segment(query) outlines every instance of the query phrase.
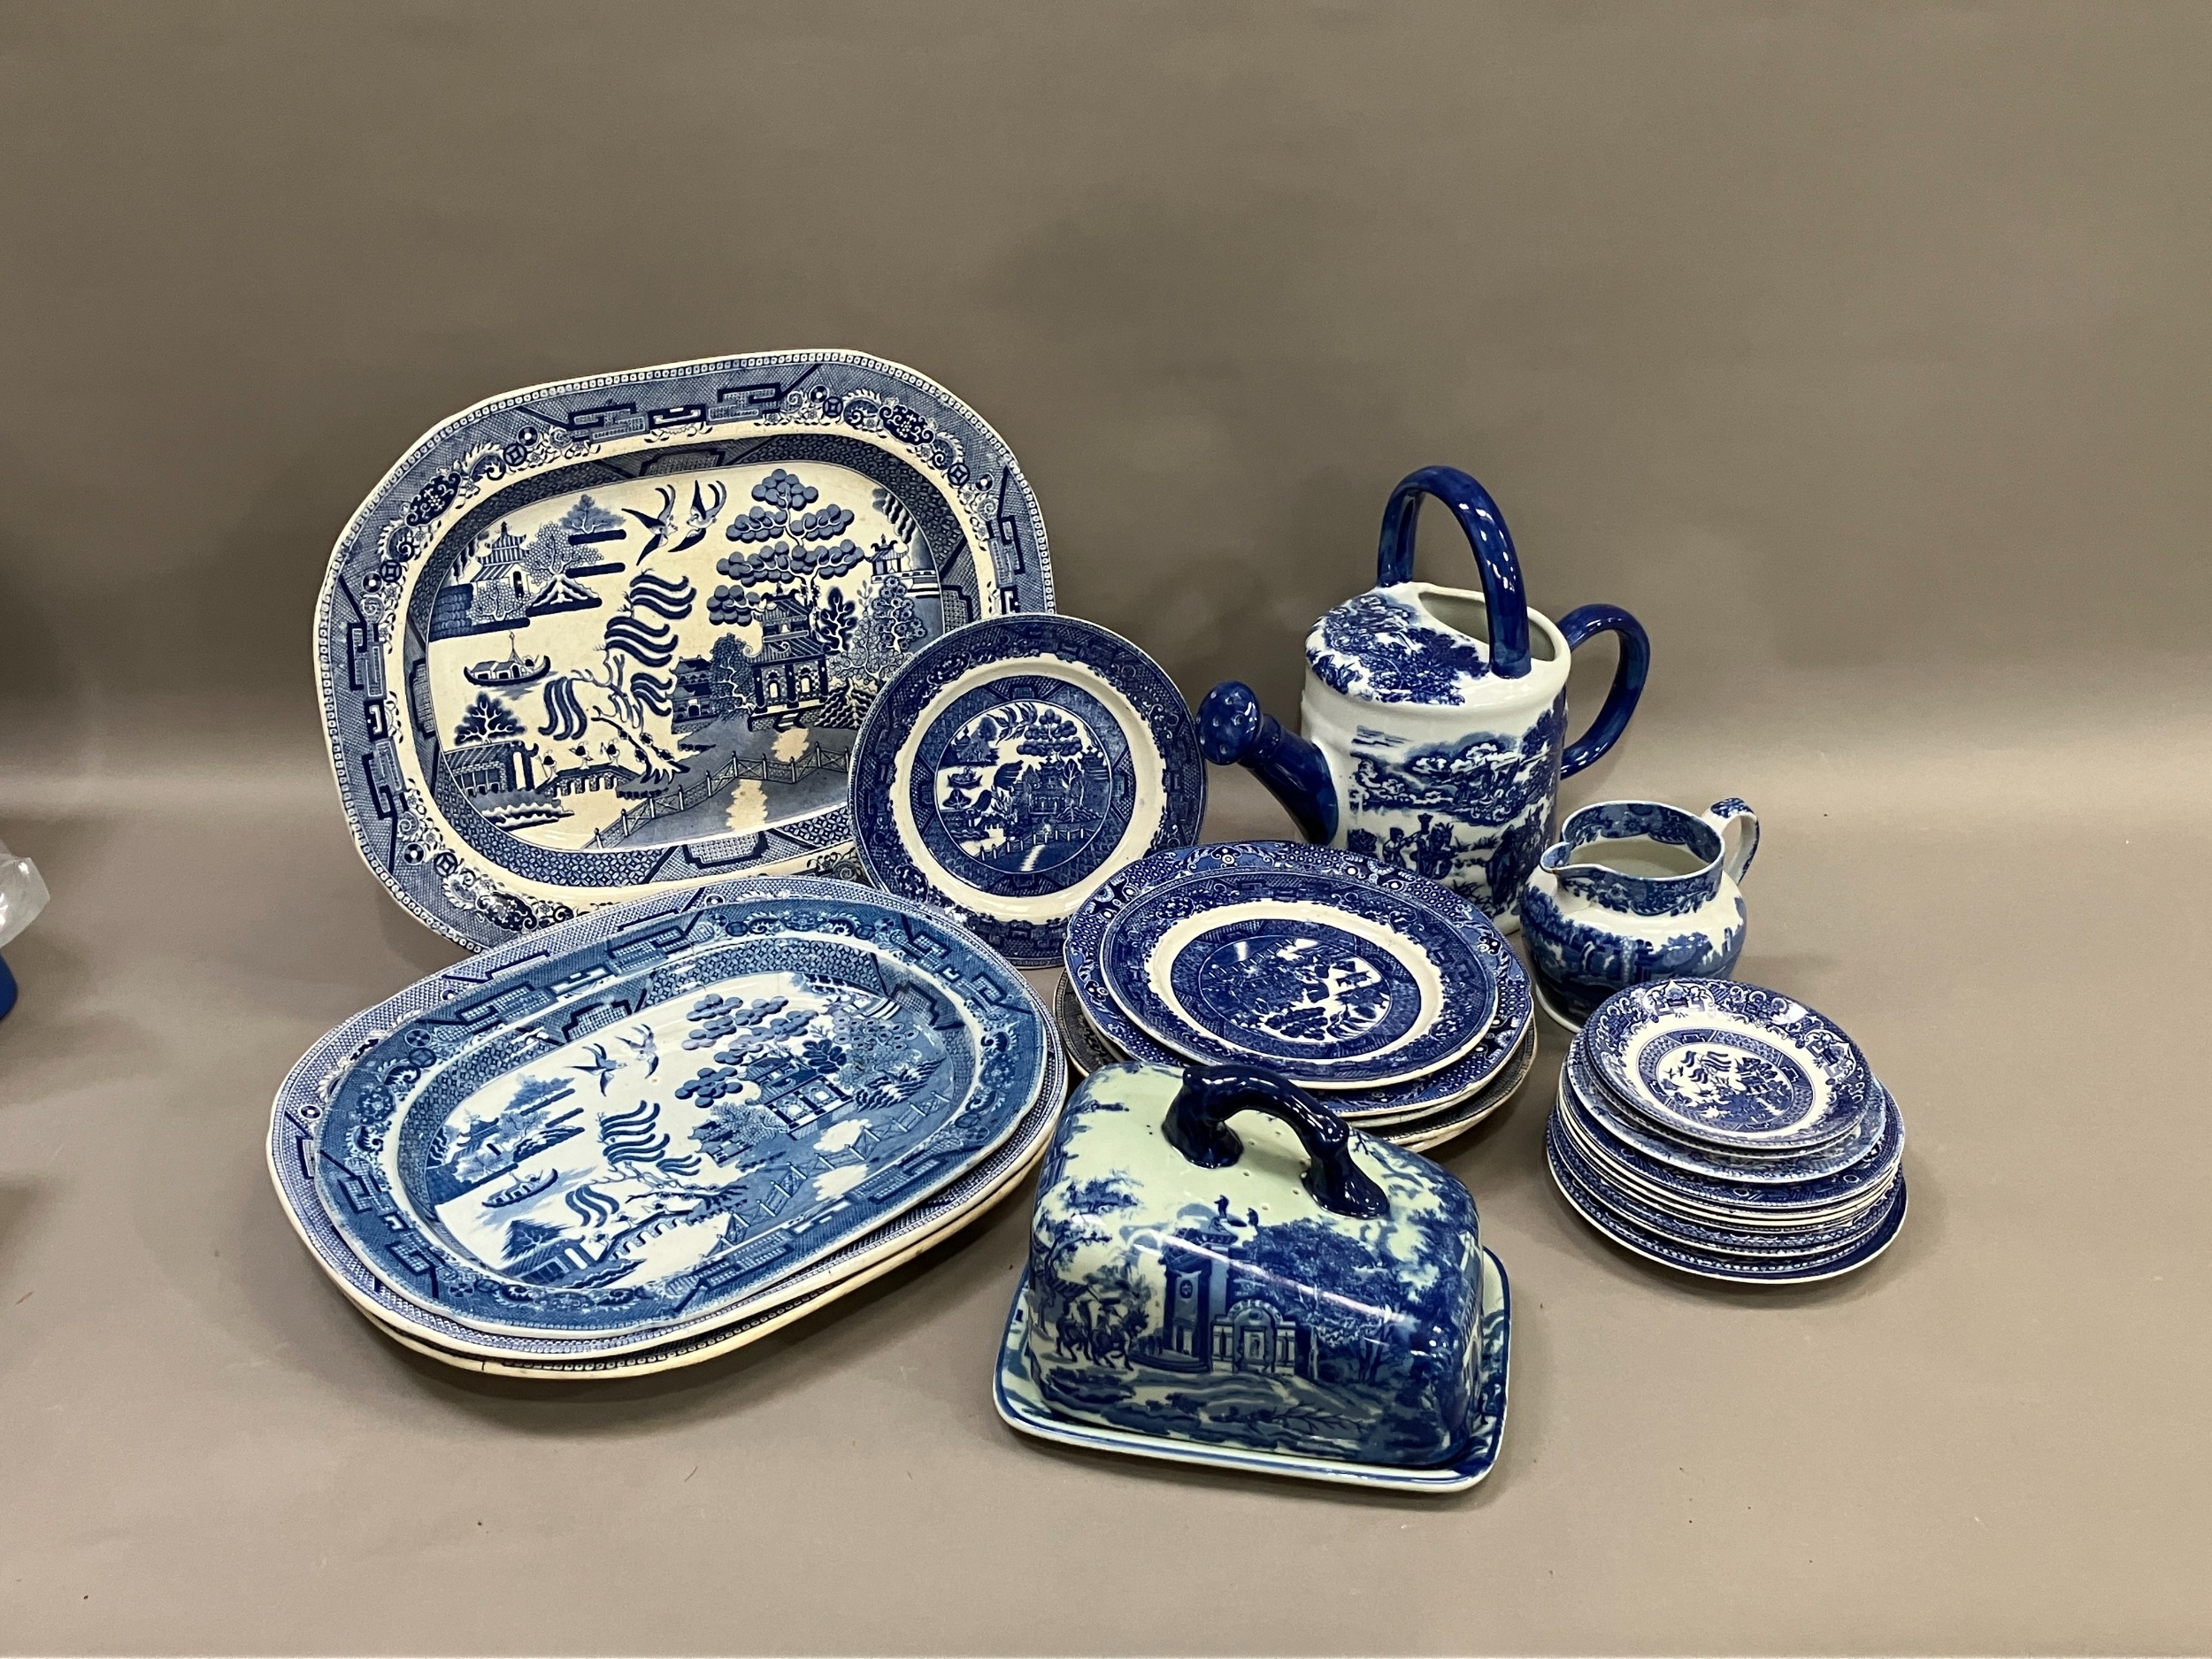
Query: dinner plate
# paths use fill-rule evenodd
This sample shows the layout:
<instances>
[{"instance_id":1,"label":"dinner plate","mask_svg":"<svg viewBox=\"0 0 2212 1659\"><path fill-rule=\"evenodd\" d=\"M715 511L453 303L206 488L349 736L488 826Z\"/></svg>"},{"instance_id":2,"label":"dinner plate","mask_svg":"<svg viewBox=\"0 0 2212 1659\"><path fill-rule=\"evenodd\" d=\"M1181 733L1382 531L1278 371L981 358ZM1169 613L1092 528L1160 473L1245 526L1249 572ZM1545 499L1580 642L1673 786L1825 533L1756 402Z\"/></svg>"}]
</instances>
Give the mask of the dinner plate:
<instances>
[{"instance_id":1,"label":"dinner plate","mask_svg":"<svg viewBox=\"0 0 2212 1659\"><path fill-rule=\"evenodd\" d=\"M1030 1373L1026 1355L1028 1286L1026 1271L1014 1298L994 1379L994 1402L1002 1419L1021 1433L1069 1446L1201 1466L1396 1491L1440 1493L1464 1490L1482 1481L1494 1469L1502 1442L1509 1392L1510 1342L1510 1290L1503 1268L1494 1255L1484 1248L1479 1390L1470 1439L1451 1463L1426 1468L1387 1466L1174 1440L1068 1419L1054 1412Z\"/></svg>"},{"instance_id":2,"label":"dinner plate","mask_svg":"<svg viewBox=\"0 0 2212 1659\"><path fill-rule=\"evenodd\" d=\"M1678 979L1632 987L1610 997L1591 1015L1578 1041L1591 1067L1619 1102L1664 1133L1701 1145L1742 1153L1778 1156L1824 1147L1851 1133L1867 1101L1870 1074L1855 1043L1832 1022L1803 1004L1763 987L1723 979Z\"/></svg>"},{"instance_id":3,"label":"dinner plate","mask_svg":"<svg viewBox=\"0 0 2212 1659\"><path fill-rule=\"evenodd\" d=\"M1783 1158L1749 1158L1695 1148L1655 1131L1645 1119L1624 1110L1589 1070L1578 1048L1570 1048L1562 1072L1574 1107L1591 1122L1601 1141L1618 1148L1621 1156L1674 1171L1656 1178L1724 1203L1791 1205L1841 1200L1859 1188L1868 1160L1878 1154L1893 1161L1901 1156L1904 1132L1901 1113L1878 1081L1870 1080L1867 1106L1847 1135L1824 1147ZM1752 1196L1771 1187L1771 1195Z\"/></svg>"},{"instance_id":4,"label":"dinner plate","mask_svg":"<svg viewBox=\"0 0 2212 1659\"><path fill-rule=\"evenodd\" d=\"M334 548L317 612L315 649L326 733L348 819L365 860L411 913L463 944L493 946L582 912L720 875L817 868L851 853L846 777L855 737L874 696L919 645L978 618L1051 611L1053 597L1043 520L1010 449L971 409L916 372L855 352L793 350L710 359L534 387L488 400L442 423L412 445L352 517Z\"/></svg>"},{"instance_id":5,"label":"dinner plate","mask_svg":"<svg viewBox=\"0 0 2212 1659\"><path fill-rule=\"evenodd\" d=\"M405 1340L408 1346L457 1367L506 1375L590 1379L634 1375L695 1363L749 1342L862 1285L968 1225L1027 1176L1048 1146L1066 1093L1065 1070L1047 1066L1040 1095L1005 1142L967 1175L891 1222L733 1307L672 1323L652 1340L609 1353L601 1342L555 1337L488 1336L420 1310L350 1251L315 1201L310 1169L314 1155L311 1125L280 1117L273 1134L271 1162L288 1214L317 1262L342 1293L382 1331Z\"/></svg>"},{"instance_id":6,"label":"dinner plate","mask_svg":"<svg viewBox=\"0 0 2212 1659\"><path fill-rule=\"evenodd\" d=\"M841 882L748 878L594 917L426 982L343 1027L294 1069L273 1118L273 1166L311 1177L324 1217L413 1316L436 1316L433 1340L463 1346L499 1337L567 1337L614 1348L649 1346L670 1322L705 1317L755 1296L923 1202L989 1158L1040 1097L1058 1053L1047 1016L1016 972L943 918ZM288 1118L311 1138L305 1160L279 1156ZM325 1092L318 1083L371 1032L381 1029ZM581 983L597 986L590 998L555 995Z\"/></svg>"},{"instance_id":7,"label":"dinner plate","mask_svg":"<svg viewBox=\"0 0 2212 1659\"><path fill-rule=\"evenodd\" d=\"M1525 1083L1536 1058L1537 1044L1532 1040L1525 1041L1499 1076L1467 1101L1426 1118L1369 1127L1368 1132L1412 1151L1426 1152L1469 1132L1510 1102Z\"/></svg>"},{"instance_id":8,"label":"dinner plate","mask_svg":"<svg viewBox=\"0 0 2212 1659\"><path fill-rule=\"evenodd\" d=\"M1339 872L1234 869L1189 873L1160 882L1121 905L1104 927L1098 955L1114 1002L1157 1042L1205 1064L1260 1064L1305 1087L1341 1090L1417 1080L1463 1056L1478 1042L1496 1010L1496 981L1471 930L1452 923L1414 898L1374 885L1366 869Z\"/></svg>"},{"instance_id":9,"label":"dinner plate","mask_svg":"<svg viewBox=\"0 0 2212 1659\"><path fill-rule=\"evenodd\" d=\"M1183 1065L1187 1060L1143 1032L1121 1008L1106 984L1101 964L1101 940L1105 928L1125 903L1155 886L1182 875L1236 869L1285 870L1340 875L1356 868L1371 876L1375 887L1412 898L1460 927L1487 963L1497 997L1496 1012L1478 1041L1457 1059L1411 1081L1333 1093L1325 1103L1350 1122L1366 1125L1417 1117L1467 1099L1500 1071L1528 1033L1533 1009L1526 973L1503 937L1477 907L1455 893L1404 870L1337 849L1295 841L1217 842L1154 856L1110 879L1070 917L1064 960L1069 980L1087 1020L1106 1041L1132 1060Z\"/></svg>"},{"instance_id":10,"label":"dinner plate","mask_svg":"<svg viewBox=\"0 0 2212 1659\"><path fill-rule=\"evenodd\" d=\"M1809 1283L1836 1277L1866 1265L1886 1250L1897 1236L1908 1207L1907 1186L1901 1176L1872 1230L1847 1248L1800 1260L1765 1262L1726 1257L1687 1248L1641 1228L1608 1208L1601 1197L1584 1186L1551 1155L1548 1145L1547 1164L1555 1182L1571 1208L1602 1236L1636 1255L1696 1277L1740 1283Z\"/></svg>"},{"instance_id":11,"label":"dinner plate","mask_svg":"<svg viewBox=\"0 0 2212 1659\"><path fill-rule=\"evenodd\" d=\"M1066 915L1110 874L1151 852L1194 841L1204 813L1205 771L1193 718L1171 678L1142 650L1104 628L1072 618L1022 616L982 622L925 644L890 679L863 722L853 752L850 802L861 860L876 886L945 909L1012 962L1033 967L1060 961Z\"/></svg>"}]
</instances>

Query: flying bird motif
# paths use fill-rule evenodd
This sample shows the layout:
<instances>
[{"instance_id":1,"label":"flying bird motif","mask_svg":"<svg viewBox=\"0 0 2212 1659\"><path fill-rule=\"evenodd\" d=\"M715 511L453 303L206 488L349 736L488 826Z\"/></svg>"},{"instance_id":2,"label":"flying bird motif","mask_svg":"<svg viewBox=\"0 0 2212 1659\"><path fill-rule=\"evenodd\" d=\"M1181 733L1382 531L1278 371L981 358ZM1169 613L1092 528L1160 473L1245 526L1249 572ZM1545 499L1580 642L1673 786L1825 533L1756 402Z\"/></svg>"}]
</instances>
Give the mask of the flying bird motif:
<instances>
[{"instance_id":1,"label":"flying bird motif","mask_svg":"<svg viewBox=\"0 0 2212 1659\"><path fill-rule=\"evenodd\" d=\"M658 504L657 511L651 514L632 508L624 508L625 511L638 520L651 534L640 557L640 562L666 543L680 527L674 514L675 492L672 488L662 486L657 488Z\"/></svg>"},{"instance_id":2,"label":"flying bird motif","mask_svg":"<svg viewBox=\"0 0 2212 1659\"><path fill-rule=\"evenodd\" d=\"M596 1043L587 1044L588 1050L593 1057L591 1061L570 1069L595 1075L602 1095L606 1094L610 1079L620 1070L623 1063L610 1057L603 1045Z\"/></svg>"},{"instance_id":3,"label":"flying bird motif","mask_svg":"<svg viewBox=\"0 0 2212 1659\"><path fill-rule=\"evenodd\" d=\"M699 484L695 481L690 509L684 522L687 534L671 550L682 551L698 543L719 516L727 501L727 488L720 480L710 482L706 496L703 496Z\"/></svg>"},{"instance_id":4,"label":"flying bird motif","mask_svg":"<svg viewBox=\"0 0 2212 1659\"><path fill-rule=\"evenodd\" d=\"M659 1057L654 1032L649 1025L641 1025L635 1037L618 1033L618 1040L643 1063L649 1078L657 1073Z\"/></svg>"},{"instance_id":5,"label":"flying bird motif","mask_svg":"<svg viewBox=\"0 0 2212 1659\"><path fill-rule=\"evenodd\" d=\"M657 487L658 506L651 514L630 507L624 510L652 534L639 557L639 563L673 541L672 550L680 552L699 543L726 505L728 489L718 480L712 482L704 492L695 480L690 508L680 522L676 511L676 494L672 487Z\"/></svg>"}]
</instances>

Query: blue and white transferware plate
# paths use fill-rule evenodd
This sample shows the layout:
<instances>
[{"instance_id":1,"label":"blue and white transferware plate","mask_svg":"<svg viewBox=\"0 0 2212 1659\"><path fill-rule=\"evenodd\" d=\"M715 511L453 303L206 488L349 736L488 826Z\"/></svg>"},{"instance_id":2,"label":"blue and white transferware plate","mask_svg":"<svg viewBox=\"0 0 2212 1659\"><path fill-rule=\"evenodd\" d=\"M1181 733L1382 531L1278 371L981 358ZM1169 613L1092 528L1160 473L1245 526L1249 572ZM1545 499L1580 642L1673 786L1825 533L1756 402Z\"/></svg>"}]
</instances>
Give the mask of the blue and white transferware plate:
<instances>
[{"instance_id":1,"label":"blue and white transferware plate","mask_svg":"<svg viewBox=\"0 0 2212 1659\"><path fill-rule=\"evenodd\" d=\"M1566 1202L1595 1231L1632 1253L1694 1276L1732 1282L1782 1284L1807 1283L1836 1277L1868 1264L1890 1246L1901 1228L1908 1208L1907 1185L1901 1176L1896 1179L1888 1200L1870 1230L1851 1245L1831 1252L1795 1260L1756 1260L1726 1257L1690 1248L1653 1233L1618 1214L1553 1156L1548 1141L1548 1166Z\"/></svg>"},{"instance_id":2,"label":"blue and white transferware plate","mask_svg":"<svg viewBox=\"0 0 2212 1659\"><path fill-rule=\"evenodd\" d=\"M1052 1005L1058 1038L1070 1066L1079 1078L1103 1066L1118 1063L1127 1057L1114 1048L1090 1025L1064 972L1056 984Z\"/></svg>"},{"instance_id":3,"label":"blue and white transferware plate","mask_svg":"<svg viewBox=\"0 0 2212 1659\"><path fill-rule=\"evenodd\" d=\"M1461 1056L1480 1039L1496 1009L1495 977L1466 933L1425 905L1364 880L1363 872L1341 873L1237 869L1184 875L1155 887L1125 904L1107 924L1099 953L1106 983L1117 1003L1156 1041L1202 1064L1263 1064L1304 1086L1344 1090L1419 1079Z\"/></svg>"},{"instance_id":4,"label":"blue and white transferware plate","mask_svg":"<svg viewBox=\"0 0 2212 1659\"><path fill-rule=\"evenodd\" d=\"M1016 964L1037 967L1059 961L1066 915L1110 874L1149 853L1194 842L1204 814L1205 779L1194 725L1175 684L1147 654L1108 630L1068 617L1014 617L983 623L923 646L893 677L870 710L853 751L852 810L861 858L872 881L886 889L945 908Z\"/></svg>"},{"instance_id":5,"label":"blue and white transferware plate","mask_svg":"<svg viewBox=\"0 0 2212 1659\"><path fill-rule=\"evenodd\" d=\"M1380 861L1329 848L1287 841L1212 843L1156 855L1118 872L1071 916L1064 959L1068 979L1088 1021L1108 1043L1135 1061L1179 1065L1186 1061L1140 1027L1114 999L1103 967L1103 934L1117 915L1156 887L1187 876L1250 870L1354 879L1413 902L1453 926L1485 961L1496 996L1495 1013L1477 1041L1459 1057L1415 1079L1333 1094L1330 1105L1348 1121L1383 1123L1421 1116L1468 1100L1497 1075L1528 1034L1533 1008L1526 973L1502 936L1474 903L1435 882Z\"/></svg>"},{"instance_id":6,"label":"blue and white transferware plate","mask_svg":"<svg viewBox=\"0 0 2212 1659\"><path fill-rule=\"evenodd\" d=\"M1561 1074L1575 1108L1598 1129L1602 1138L1656 1164L1724 1187L1809 1187L1809 1184L1837 1180L1847 1187L1878 1148L1894 1156L1901 1148L1902 1121L1878 1080L1870 1079L1869 1103L1848 1133L1825 1145L1781 1156L1751 1156L1695 1146L1657 1131L1643 1118L1622 1106L1596 1078L1578 1043L1570 1047Z\"/></svg>"},{"instance_id":7,"label":"blue and white transferware plate","mask_svg":"<svg viewBox=\"0 0 2212 1659\"><path fill-rule=\"evenodd\" d=\"M1002 1419L1022 1433L1067 1446L1232 1471L1407 1492L1444 1493L1465 1490L1484 1479L1494 1466L1502 1444L1509 1380L1510 1294L1506 1273L1494 1254L1481 1250L1483 1273L1479 1394L1472 1432L1458 1456L1447 1465L1426 1468L1399 1467L1172 1440L1064 1417L1051 1410L1027 1360L1029 1288L1026 1273L1014 1299L994 1380L994 1401Z\"/></svg>"},{"instance_id":8,"label":"blue and white transferware plate","mask_svg":"<svg viewBox=\"0 0 2212 1659\"><path fill-rule=\"evenodd\" d=\"M845 781L855 736L873 697L919 645L976 618L1052 609L1044 524L1004 442L951 394L909 369L851 352L779 352L704 360L527 388L485 402L439 425L411 447L357 511L337 542L317 613L318 674L328 744L349 819L364 858L411 912L465 945L495 945L573 914L720 875L817 868L851 849Z\"/></svg>"},{"instance_id":9,"label":"blue and white transferware plate","mask_svg":"<svg viewBox=\"0 0 2212 1659\"><path fill-rule=\"evenodd\" d=\"M473 996L389 1024L313 1112L313 1176L325 1210L351 1248L418 1309L474 1331L647 1344L658 1328L736 1305L910 1210L987 1159L1043 1090L1054 1045L1042 1011L1017 972L946 919L842 884L784 877L733 881L689 894L673 915L664 901L571 925L494 972Z\"/></svg>"},{"instance_id":10,"label":"blue and white transferware plate","mask_svg":"<svg viewBox=\"0 0 2212 1659\"><path fill-rule=\"evenodd\" d=\"M1774 1156L1824 1146L1852 1133L1869 1099L1870 1072L1855 1045L1834 1024L1800 1002L1765 988L1729 980L1679 979L1632 987L1610 997L1589 1018L1579 1042L1591 1067L1620 1102L1669 1135L1700 1145Z\"/></svg>"},{"instance_id":11,"label":"blue and white transferware plate","mask_svg":"<svg viewBox=\"0 0 2212 1659\"><path fill-rule=\"evenodd\" d=\"M629 1377L699 1363L757 1340L888 1272L969 1224L1025 1177L1044 1151L1065 1095L1065 1071L1048 1061L1043 1091L1005 1141L972 1171L912 1210L733 1307L664 1326L656 1344L607 1353L603 1343L567 1338L487 1334L425 1311L353 1254L322 1209L313 1184L314 1122L352 1054L383 1033L370 1029L366 1014L332 1032L296 1069L273 1118L269 1159L288 1217L334 1283L386 1335L446 1364L488 1374L585 1380ZM451 995L472 995L481 984L466 980L443 987ZM310 1081L334 1065L323 1084Z\"/></svg>"}]
</instances>

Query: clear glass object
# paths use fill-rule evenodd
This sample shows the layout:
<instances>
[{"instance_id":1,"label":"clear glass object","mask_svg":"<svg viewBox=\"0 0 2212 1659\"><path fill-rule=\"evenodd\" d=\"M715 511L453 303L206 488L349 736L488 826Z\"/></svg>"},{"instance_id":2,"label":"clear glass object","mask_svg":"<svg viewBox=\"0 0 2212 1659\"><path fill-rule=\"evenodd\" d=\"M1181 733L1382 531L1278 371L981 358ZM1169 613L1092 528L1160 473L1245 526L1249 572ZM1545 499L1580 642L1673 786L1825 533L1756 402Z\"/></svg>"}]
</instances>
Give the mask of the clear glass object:
<instances>
[{"instance_id":1,"label":"clear glass object","mask_svg":"<svg viewBox=\"0 0 2212 1659\"><path fill-rule=\"evenodd\" d=\"M36 917L49 902L50 893L34 862L14 855L0 841L0 949L5 949Z\"/></svg>"}]
</instances>

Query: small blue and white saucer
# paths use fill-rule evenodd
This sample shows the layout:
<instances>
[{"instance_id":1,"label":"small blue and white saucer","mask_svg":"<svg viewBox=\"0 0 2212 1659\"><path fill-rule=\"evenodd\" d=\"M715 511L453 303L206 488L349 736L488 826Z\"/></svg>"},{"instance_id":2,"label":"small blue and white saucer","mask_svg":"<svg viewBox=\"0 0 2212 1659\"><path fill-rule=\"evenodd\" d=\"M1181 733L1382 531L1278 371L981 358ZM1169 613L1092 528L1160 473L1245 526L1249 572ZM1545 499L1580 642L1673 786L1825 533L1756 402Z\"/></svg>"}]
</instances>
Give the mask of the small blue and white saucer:
<instances>
[{"instance_id":1,"label":"small blue and white saucer","mask_svg":"<svg viewBox=\"0 0 2212 1659\"><path fill-rule=\"evenodd\" d=\"M1462 1056L1479 1041L1497 1009L1496 977L1467 933L1416 900L1364 880L1364 872L1234 869L1186 874L1133 898L1105 926L1100 956L1107 987L1124 1010L1155 1040L1202 1064L1260 1064L1305 1087L1344 1090L1418 1079Z\"/></svg>"},{"instance_id":2,"label":"small blue and white saucer","mask_svg":"<svg viewBox=\"0 0 2212 1659\"><path fill-rule=\"evenodd\" d=\"M1878 1080L1870 1090L1867 1107L1849 1134L1825 1147L1782 1159L1754 1160L1700 1150L1658 1133L1634 1115L1624 1110L1594 1078L1579 1048L1572 1048L1562 1067L1562 1087L1568 1107L1587 1120L1617 1156L1651 1178L1701 1195L1716 1204L1747 1207L1801 1205L1846 1200L1870 1181L1891 1171L1901 1156L1904 1132L1901 1113Z\"/></svg>"},{"instance_id":3,"label":"small blue and white saucer","mask_svg":"<svg viewBox=\"0 0 2212 1659\"><path fill-rule=\"evenodd\" d=\"M1479 1040L1459 1057L1411 1080L1333 1093L1329 1105L1349 1122L1379 1125L1422 1117L1465 1102L1499 1077L1528 1036L1533 1011L1528 977L1502 934L1475 904L1449 889L1399 867L1330 847L1288 841L1217 842L1156 854L1118 872L1084 902L1069 919L1064 960L1069 982L1088 1023L1121 1056L1141 1062L1182 1065L1188 1061L1141 1028L1115 1000L1102 970L1104 931L1120 911L1155 887L1191 874L1236 870L1256 870L1335 876L1356 873L1372 887L1415 901L1458 930L1486 964L1495 987L1496 1011Z\"/></svg>"},{"instance_id":4,"label":"small blue and white saucer","mask_svg":"<svg viewBox=\"0 0 2212 1659\"><path fill-rule=\"evenodd\" d=\"M1027 1274L1015 1294L994 1383L994 1401L1003 1421L1023 1433L1068 1446L1218 1469L1404 1492L1450 1493L1472 1487L1491 1473L1500 1451L1508 1402L1510 1336L1510 1291L1503 1268L1495 1256L1484 1248L1479 1394L1471 1437L1454 1462L1425 1469L1371 1464L1176 1440L1073 1421L1054 1412L1030 1375L1025 1359L1028 1295Z\"/></svg>"},{"instance_id":5,"label":"small blue and white saucer","mask_svg":"<svg viewBox=\"0 0 2212 1659\"><path fill-rule=\"evenodd\" d=\"M1044 966L1059 961L1067 915L1111 874L1150 853L1194 842L1203 817L1206 777L1193 718L1172 680L1142 650L1104 628L1072 618L1020 614L972 623L925 645L890 680L872 706L856 738L851 768L851 808L861 860L871 880L887 891L942 908L1018 965Z\"/></svg>"},{"instance_id":6,"label":"small blue and white saucer","mask_svg":"<svg viewBox=\"0 0 2212 1659\"><path fill-rule=\"evenodd\" d=\"M1731 980L1681 979L1632 987L1610 997L1592 1014L1578 1041L1593 1069L1618 1101L1666 1134L1702 1147L1776 1157L1822 1147L1852 1134L1868 1102L1871 1075L1855 1043L1830 1021L1804 1005L1773 991Z\"/></svg>"}]
</instances>

